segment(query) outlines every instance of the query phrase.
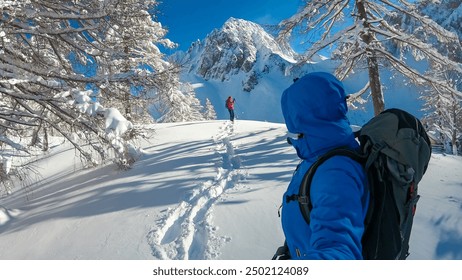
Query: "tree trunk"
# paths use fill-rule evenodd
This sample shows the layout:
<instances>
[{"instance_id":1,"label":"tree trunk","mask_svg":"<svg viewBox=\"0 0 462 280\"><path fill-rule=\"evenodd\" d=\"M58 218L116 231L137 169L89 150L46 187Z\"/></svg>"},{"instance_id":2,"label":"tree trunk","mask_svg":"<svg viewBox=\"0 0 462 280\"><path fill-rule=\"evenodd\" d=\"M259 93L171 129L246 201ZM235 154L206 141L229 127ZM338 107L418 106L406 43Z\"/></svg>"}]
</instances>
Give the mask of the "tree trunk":
<instances>
[{"instance_id":1,"label":"tree trunk","mask_svg":"<svg viewBox=\"0 0 462 280\"><path fill-rule=\"evenodd\" d=\"M376 57L372 56L368 58L368 64L369 78L371 93L374 109L374 115L377 115L384 111L384 102L379 73L379 69L378 64Z\"/></svg>"},{"instance_id":2,"label":"tree trunk","mask_svg":"<svg viewBox=\"0 0 462 280\"><path fill-rule=\"evenodd\" d=\"M451 137L452 147L452 154L457 156L458 154L458 143L457 138L458 130L456 126L457 126L457 111L458 107L457 98L456 99L453 95L452 97L456 100L454 103L451 114L452 120L452 133Z\"/></svg>"},{"instance_id":3,"label":"tree trunk","mask_svg":"<svg viewBox=\"0 0 462 280\"><path fill-rule=\"evenodd\" d=\"M384 102L379 72L379 68L377 58L373 49L369 47L373 41L373 35L368 32L361 35L361 39L366 43L367 47L366 52L368 56L367 60L368 64L369 80L372 98L374 109L374 115L380 114L384 109ZM356 2L360 20L364 22L363 23L366 30L369 28L370 24L367 20L366 8L364 5L364 1L358 0Z\"/></svg>"},{"instance_id":4,"label":"tree trunk","mask_svg":"<svg viewBox=\"0 0 462 280\"><path fill-rule=\"evenodd\" d=\"M28 145L32 146L36 146L40 141L39 133L43 124L41 120L39 126L35 129L33 130L30 144Z\"/></svg>"},{"instance_id":5,"label":"tree trunk","mask_svg":"<svg viewBox=\"0 0 462 280\"><path fill-rule=\"evenodd\" d=\"M43 144L42 149L43 151L47 151L49 150L49 146L48 131L46 125L43 128L44 133L43 140Z\"/></svg>"},{"instance_id":6,"label":"tree trunk","mask_svg":"<svg viewBox=\"0 0 462 280\"><path fill-rule=\"evenodd\" d=\"M130 89L130 85L127 85L127 88L123 89L125 90L124 99L125 112L125 116L127 119L128 120L132 120L131 115L132 111L131 110L131 102L130 98L131 96ZM124 48L124 52L126 56L126 59L125 72L127 75L130 70L130 66L128 60L129 54L129 50L128 46L125 46ZM129 40L124 38L125 43L127 40Z\"/></svg>"}]
</instances>

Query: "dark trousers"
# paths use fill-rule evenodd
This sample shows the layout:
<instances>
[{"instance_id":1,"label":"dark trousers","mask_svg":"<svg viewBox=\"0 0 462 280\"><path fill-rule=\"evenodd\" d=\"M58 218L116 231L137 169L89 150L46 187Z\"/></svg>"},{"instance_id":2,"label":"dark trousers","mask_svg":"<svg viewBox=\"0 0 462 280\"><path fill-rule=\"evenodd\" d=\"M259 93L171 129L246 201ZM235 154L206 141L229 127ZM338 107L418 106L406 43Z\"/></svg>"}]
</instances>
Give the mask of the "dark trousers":
<instances>
[{"instance_id":1,"label":"dark trousers","mask_svg":"<svg viewBox=\"0 0 462 280\"><path fill-rule=\"evenodd\" d=\"M234 121L234 110L232 109L228 109L230 116L230 121Z\"/></svg>"}]
</instances>

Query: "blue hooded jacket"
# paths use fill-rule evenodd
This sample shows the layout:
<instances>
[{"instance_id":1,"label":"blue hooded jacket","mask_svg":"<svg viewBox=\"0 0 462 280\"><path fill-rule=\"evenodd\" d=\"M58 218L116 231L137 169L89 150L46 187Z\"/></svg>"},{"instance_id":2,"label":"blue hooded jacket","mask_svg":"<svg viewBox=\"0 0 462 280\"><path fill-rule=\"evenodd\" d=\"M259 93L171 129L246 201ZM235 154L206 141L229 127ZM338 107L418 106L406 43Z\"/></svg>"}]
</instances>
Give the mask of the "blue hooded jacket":
<instances>
[{"instance_id":1,"label":"blue hooded jacket","mask_svg":"<svg viewBox=\"0 0 462 280\"><path fill-rule=\"evenodd\" d=\"M304 135L299 139L289 139L302 161L298 166L284 195L281 219L283 229L292 259L362 259L362 250L361 239L364 229L364 221L369 201L369 195L367 187L367 178L361 164L345 156L336 156L329 159L320 166L313 177L310 194L313 207L310 214L311 223L307 224L302 215L297 201L288 201L287 197L298 193L301 182L305 173L317 158L332 149L341 146L355 148L359 146L355 138L346 115L348 110L345 91L342 83L331 74L320 72L314 72L306 75L295 82L283 92L281 103L283 115L289 132Z\"/></svg>"}]
</instances>

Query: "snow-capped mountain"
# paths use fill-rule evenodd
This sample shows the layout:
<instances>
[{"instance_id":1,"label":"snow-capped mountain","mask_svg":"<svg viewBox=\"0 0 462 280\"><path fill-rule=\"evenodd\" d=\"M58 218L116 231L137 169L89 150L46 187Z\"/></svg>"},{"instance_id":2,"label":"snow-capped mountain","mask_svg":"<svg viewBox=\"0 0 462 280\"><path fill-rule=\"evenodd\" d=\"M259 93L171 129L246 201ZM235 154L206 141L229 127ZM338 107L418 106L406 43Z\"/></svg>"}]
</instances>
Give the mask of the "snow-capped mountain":
<instances>
[{"instance_id":1,"label":"snow-capped mountain","mask_svg":"<svg viewBox=\"0 0 462 280\"><path fill-rule=\"evenodd\" d=\"M301 76L305 72L320 70L327 70L328 65L322 66L322 59L319 59L320 64L307 64L302 67L295 67L297 60L297 53L290 49L279 44L272 35L267 32L258 24L241 19L229 18L220 29L215 29L204 39L193 43L187 52L177 52L172 58L183 66L182 81L191 83L195 85L196 96L203 102L207 97L214 105L218 118L227 118L228 114L224 106L224 100L229 96L236 97L236 110L237 118L278 122L284 122L278 105L282 91L292 83L294 78ZM268 110L261 110L261 108L268 108Z\"/></svg>"},{"instance_id":2,"label":"snow-capped mountain","mask_svg":"<svg viewBox=\"0 0 462 280\"><path fill-rule=\"evenodd\" d=\"M246 73L247 79L244 89L249 92L253 89L253 85L258 82L258 77L260 73L268 73L272 67L277 66L277 70L284 73L286 67L296 62L296 54L293 50L281 47L270 34L269 34L259 25L255 23L240 19L231 18L224 23L223 28L213 30L203 41L199 41L193 44L189 49L184 58L187 62L186 71L190 73L194 73L202 77L207 80L211 79L223 81L230 80L231 76L238 74L240 72Z\"/></svg>"}]
</instances>

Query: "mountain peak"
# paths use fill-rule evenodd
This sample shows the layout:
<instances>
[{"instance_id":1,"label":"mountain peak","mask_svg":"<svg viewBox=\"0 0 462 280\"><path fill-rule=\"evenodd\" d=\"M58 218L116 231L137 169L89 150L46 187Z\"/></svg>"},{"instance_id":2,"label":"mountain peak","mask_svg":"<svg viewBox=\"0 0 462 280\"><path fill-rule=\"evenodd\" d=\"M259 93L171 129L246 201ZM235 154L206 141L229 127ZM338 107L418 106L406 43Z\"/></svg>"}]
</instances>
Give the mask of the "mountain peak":
<instances>
[{"instance_id":1,"label":"mountain peak","mask_svg":"<svg viewBox=\"0 0 462 280\"><path fill-rule=\"evenodd\" d=\"M258 24L246 20L230 17L223 25L220 29L215 29L203 40L192 44L185 57L189 65L188 72L197 74L207 80L214 79L224 81L241 72L255 76L251 71L263 71L263 69L255 69L266 63L260 62L269 59L278 59L283 63L294 63L296 54L293 50L284 49L275 39ZM246 92L252 89L247 87Z\"/></svg>"},{"instance_id":2,"label":"mountain peak","mask_svg":"<svg viewBox=\"0 0 462 280\"><path fill-rule=\"evenodd\" d=\"M221 29L219 30L225 32L229 30L239 30L237 31L245 30L257 32L261 32L266 33L263 28L259 25L250 21L245 20L232 17L230 17L223 25Z\"/></svg>"}]
</instances>

